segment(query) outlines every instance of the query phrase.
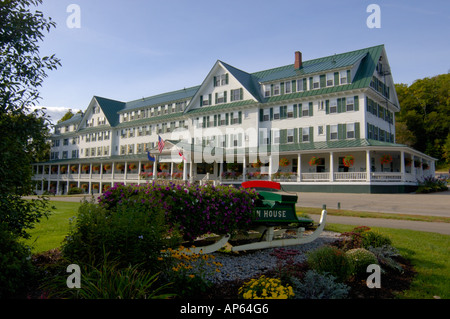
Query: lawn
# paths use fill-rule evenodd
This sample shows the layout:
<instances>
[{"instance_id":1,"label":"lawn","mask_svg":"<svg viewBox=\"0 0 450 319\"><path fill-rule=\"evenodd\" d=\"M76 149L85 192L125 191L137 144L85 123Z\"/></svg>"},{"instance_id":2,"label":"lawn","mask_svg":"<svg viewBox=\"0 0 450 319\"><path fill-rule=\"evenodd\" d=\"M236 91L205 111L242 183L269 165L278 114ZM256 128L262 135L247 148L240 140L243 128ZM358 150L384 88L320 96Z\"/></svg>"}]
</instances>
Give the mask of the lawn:
<instances>
[{"instance_id":1,"label":"lawn","mask_svg":"<svg viewBox=\"0 0 450 319\"><path fill-rule=\"evenodd\" d=\"M32 247L32 252L35 253L46 251L60 246L62 241L68 233L69 229L69 220L77 215L79 205L81 204L78 202L71 202L51 201L51 205L55 206L56 208L47 219L45 217L39 224L35 224L35 228L29 231L31 238L25 242Z\"/></svg>"},{"instance_id":2,"label":"lawn","mask_svg":"<svg viewBox=\"0 0 450 319\"><path fill-rule=\"evenodd\" d=\"M373 227L372 229L377 230L391 238L395 247L399 249L400 253L405 257L412 261L417 273L410 290L406 291L403 295L398 297L404 298L427 299L436 296L447 299L450 299L450 249L450 236L433 233L416 231ZM62 241L67 234L69 229L69 220L77 215L77 210L81 203L52 201L56 209L48 218L41 221L30 233L32 237L27 243L33 246L33 253L46 251L60 246ZM348 225L328 224L326 230L341 232L349 231L355 227ZM306 213L313 213L311 210Z\"/></svg>"}]
</instances>

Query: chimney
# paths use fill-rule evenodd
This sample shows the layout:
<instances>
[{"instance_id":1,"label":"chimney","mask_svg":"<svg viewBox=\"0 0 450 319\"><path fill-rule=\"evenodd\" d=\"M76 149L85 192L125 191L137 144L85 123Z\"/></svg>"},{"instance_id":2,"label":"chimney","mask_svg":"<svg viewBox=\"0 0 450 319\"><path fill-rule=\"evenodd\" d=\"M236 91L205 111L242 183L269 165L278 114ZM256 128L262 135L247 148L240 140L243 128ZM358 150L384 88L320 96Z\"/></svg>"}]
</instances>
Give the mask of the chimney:
<instances>
[{"instance_id":1,"label":"chimney","mask_svg":"<svg viewBox=\"0 0 450 319\"><path fill-rule=\"evenodd\" d=\"M300 69L302 65L302 53L300 51L296 51L295 54L295 66L294 64L295 69Z\"/></svg>"}]
</instances>

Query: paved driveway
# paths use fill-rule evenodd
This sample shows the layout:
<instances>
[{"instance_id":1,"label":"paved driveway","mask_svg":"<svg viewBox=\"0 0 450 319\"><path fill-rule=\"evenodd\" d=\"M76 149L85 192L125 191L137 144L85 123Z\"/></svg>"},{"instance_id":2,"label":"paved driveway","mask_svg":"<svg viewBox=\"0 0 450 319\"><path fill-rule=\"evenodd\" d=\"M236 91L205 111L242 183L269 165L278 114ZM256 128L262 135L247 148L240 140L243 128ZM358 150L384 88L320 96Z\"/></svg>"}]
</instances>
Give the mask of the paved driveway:
<instances>
[{"instance_id":1,"label":"paved driveway","mask_svg":"<svg viewBox=\"0 0 450 319\"><path fill-rule=\"evenodd\" d=\"M306 207L322 207L323 203L327 205L327 208L334 209L338 208L338 203L340 203L340 208L348 210L403 214L409 214L450 217L450 191L428 194L349 194L327 193L298 193L299 197L297 206Z\"/></svg>"}]
</instances>

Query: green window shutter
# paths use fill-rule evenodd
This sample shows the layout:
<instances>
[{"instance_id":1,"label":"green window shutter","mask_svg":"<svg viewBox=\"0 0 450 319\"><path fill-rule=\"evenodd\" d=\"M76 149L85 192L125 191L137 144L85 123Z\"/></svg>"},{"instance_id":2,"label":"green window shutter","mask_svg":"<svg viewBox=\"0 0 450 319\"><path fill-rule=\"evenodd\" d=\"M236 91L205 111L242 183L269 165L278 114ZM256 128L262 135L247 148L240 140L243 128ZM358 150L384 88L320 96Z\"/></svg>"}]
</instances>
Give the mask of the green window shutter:
<instances>
[{"instance_id":1,"label":"green window shutter","mask_svg":"<svg viewBox=\"0 0 450 319\"><path fill-rule=\"evenodd\" d=\"M209 105L211 105L212 98L212 94L209 94Z\"/></svg>"},{"instance_id":2,"label":"green window shutter","mask_svg":"<svg viewBox=\"0 0 450 319\"><path fill-rule=\"evenodd\" d=\"M326 114L329 114L329 100L326 100Z\"/></svg>"},{"instance_id":3,"label":"green window shutter","mask_svg":"<svg viewBox=\"0 0 450 319\"><path fill-rule=\"evenodd\" d=\"M203 97L201 94L200 99L200 106L203 106Z\"/></svg>"},{"instance_id":4,"label":"green window shutter","mask_svg":"<svg viewBox=\"0 0 450 319\"><path fill-rule=\"evenodd\" d=\"M320 88L322 88L326 87L326 75L320 75Z\"/></svg>"},{"instance_id":5,"label":"green window shutter","mask_svg":"<svg viewBox=\"0 0 450 319\"><path fill-rule=\"evenodd\" d=\"M287 106L281 106L280 109L280 118L283 119L287 118Z\"/></svg>"},{"instance_id":6,"label":"green window shutter","mask_svg":"<svg viewBox=\"0 0 450 319\"><path fill-rule=\"evenodd\" d=\"M337 103L338 113L346 112L345 111L345 109L343 105L345 102L345 98L339 98L337 99Z\"/></svg>"},{"instance_id":7,"label":"green window shutter","mask_svg":"<svg viewBox=\"0 0 450 319\"><path fill-rule=\"evenodd\" d=\"M218 126L217 125L217 123L218 115L214 115L214 127Z\"/></svg>"},{"instance_id":8,"label":"green window shutter","mask_svg":"<svg viewBox=\"0 0 450 319\"><path fill-rule=\"evenodd\" d=\"M313 116L313 102L309 102L309 116Z\"/></svg>"},{"instance_id":9,"label":"green window shutter","mask_svg":"<svg viewBox=\"0 0 450 319\"><path fill-rule=\"evenodd\" d=\"M294 104L293 107L293 112L294 118L297 118L298 113L297 106L298 108L297 104Z\"/></svg>"},{"instance_id":10,"label":"green window shutter","mask_svg":"<svg viewBox=\"0 0 450 319\"><path fill-rule=\"evenodd\" d=\"M298 142L298 128L294 128L294 143L297 144Z\"/></svg>"},{"instance_id":11,"label":"green window shutter","mask_svg":"<svg viewBox=\"0 0 450 319\"><path fill-rule=\"evenodd\" d=\"M309 80L309 90L312 90L313 88L313 77L310 77Z\"/></svg>"},{"instance_id":12,"label":"green window shutter","mask_svg":"<svg viewBox=\"0 0 450 319\"><path fill-rule=\"evenodd\" d=\"M309 130L309 137L310 143L313 143L314 139L313 137L314 135L314 127L310 127Z\"/></svg>"},{"instance_id":13,"label":"green window shutter","mask_svg":"<svg viewBox=\"0 0 450 319\"><path fill-rule=\"evenodd\" d=\"M243 100L244 93L243 95L244 91L243 93L243 88L240 88L240 100Z\"/></svg>"},{"instance_id":14,"label":"green window shutter","mask_svg":"<svg viewBox=\"0 0 450 319\"><path fill-rule=\"evenodd\" d=\"M271 84L271 96L275 95L274 94L274 84Z\"/></svg>"},{"instance_id":15,"label":"green window shutter","mask_svg":"<svg viewBox=\"0 0 450 319\"><path fill-rule=\"evenodd\" d=\"M219 103L218 102L218 93L215 93L215 104Z\"/></svg>"},{"instance_id":16,"label":"green window shutter","mask_svg":"<svg viewBox=\"0 0 450 319\"><path fill-rule=\"evenodd\" d=\"M224 103L227 103L227 91L224 91Z\"/></svg>"},{"instance_id":17,"label":"green window shutter","mask_svg":"<svg viewBox=\"0 0 450 319\"><path fill-rule=\"evenodd\" d=\"M302 103L298 104L298 116L299 118L302 117Z\"/></svg>"},{"instance_id":18,"label":"green window shutter","mask_svg":"<svg viewBox=\"0 0 450 319\"><path fill-rule=\"evenodd\" d=\"M280 95L283 95L284 93L284 88L285 84L286 83L282 82L280 84Z\"/></svg>"},{"instance_id":19,"label":"green window shutter","mask_svg":"<svg viewBox=\"0 0 450 319\"><path fill-rule=\"evenodd\" d=\"M306 91L307 89L307 80L305 77L303 80L303 91Z\"/></svg>"},{"instance_id":20,"label":"green window shutter","mask_svg":"<svg viewBox=\"0 0 450 319\"><path fill-rule=\"evenodd\" d=\"M206 126L206 118L207 117L203 116L202 128L205 128Z\"/></svg>"},{"instance_id":21,"label":"green window shutter","mask_svg":"<svg viewBox=\"0 0 450 319\"><path fill-rule=\"evenodd\" d=\"M356 139L360 139L360 124L361 123L357 122L353 125L355 125L355 137Z\"/></svg>"},{"instance_id":22,"label":"green window shutter","mask_svg":"<svg viewBox=\"0 0 450 319\"><path fill-rule=\"evenodd\" d=\"M284 130L280 130L280 144L286 144L287 142L287 129L282 129Z\"/></svg>"},{"instance_id":23,"label":"green window shutter","mask_svg":"<svg viewBox=\"0 0 450 319\"><path fill-rule=\"evenodd\" d=\"M326 140L329 141L330 141L331 132L330 127L330 125L327 125L326 128L326 137L327 135Z\"/></svg>"},{"instance_id":24,"label":"green window shutter","mask_svg":"<svg viewBox=\"0 0 450 319\"><path fill-rule=\"evenodd\" d=\"M346 124L338 124L338 140L342 140L346 138Z\"/></svg>"},{"instance_id":25,"label":"green window shutter","mask_svg":"<svg viewBox=\"0 0 450 319\"><path fill-rule=\"evenodd\" d=\"M273 119L273 108L270 108L270 121L274 120Z\"/></svg>"},{"instance_id":26,"label":"green window shutter","mask_svg":"<svg viewBox=\"0 0 450 319\"><path fill-rule=\"evenodd\" d=\"M366 110L367 112L371 112L369 106L369 99L370 98L366 97Z\"/></svg>"},{"instance_id":27,"label":"green window shutter","mask_svg":"<svg viewBox=\"0 0 450 319\"><path fill-rule=\"evenodd\" d=\"M229 83L229 75L227 72L225 76L226 78L226 85L230 84Z\"/></svg>"},{"instance_id":28,"label":"green window shutter","mask_svg":"<svg viewBox=\"0 0 450 319\"><path fill-rule=\"evenodd\" d=\"M207 120L206 127L210 127L210 116L207 116L206 118Z\"/></svg>"},{"instance_id":29,"label":"green window shutter","mask_svg":"<svg viewBox=\"0 0 450 319\"><path fill-rule=\"evenodd\" d=\"M228 125L229 125L229 113L226 113L226 119L225 124Z\"/></svg>"},{"instance_id":30,"label":"green window shutter","mask_svg":"<svg viewBox=\"0 0 450 319\"><path fill-rule=\"evenodd\" d=\"M263 109L261 109L259 110L260 118L260 122L263 122L264 118L263 120L264 113Z\"/></svg>"},{"instance_id":31,"label":"green window shutter","mask_svg":"<svg viewBox=\"0 0 450 319\"><path fill-rule=\"evenodd\" d=\"M294 93L298 90L296 90L296 85L297 81L296 80L292 80L292 84L291 85L293 94Z\"/></svg>"},{"instance_id":32,"label":"green window shutter","mask_svg":"<svg viewBox=\"0 0 450 319\"><path fill-rule=\"evenodd\" d=\"M216 76L214 76L213 79L213 87L216 87Z\"/></svg>"},{"instance_id":33,"label":"green window shutter","mask_svg":"<svg viewBox=\"0 0 450 319\"><path fill-rule=\"evenodd\" d=\"M354 107L355 111L359 111L359 96L354 96Z\"/></svg>"},{"instance_id":34,"label":"green window shutter","mask_svg":"<svg viewBox=\"0 0 450 319\"><path fill-rule=\"evenodd\" d=\"M347 70L347 83L350 84L351 82L351 70Z\"/></svg>"},{"instance_id":35,"label":"green window shutter","mask_svg":"<svg viewBox=\"0 0 450 319\"><path fill-rule=\"evenodd\" d=\"M238 114L238 118L239 124L242 124L242 111L239 111Z\"/></svg>"},{"instance_id":36,"label":"green window shutter","mask_svg":"<svg viewBox=\"0 0 450 319\"><path fill-rule=\"evenodd\" d=\"M339 72L334 72L334 84L335 86L339 85Z\"/></svg>"},{"instance_id":37,"label":"green window shutter","mask_svg":"<svg viewBox=\"0 0 450 319\"><path fill-rule=\"evenodd\" d=\"M303 132L302 128L298 128L298 143L302 143L303 139L303 135L302 137Z\"/></svg>"}]
</instances>

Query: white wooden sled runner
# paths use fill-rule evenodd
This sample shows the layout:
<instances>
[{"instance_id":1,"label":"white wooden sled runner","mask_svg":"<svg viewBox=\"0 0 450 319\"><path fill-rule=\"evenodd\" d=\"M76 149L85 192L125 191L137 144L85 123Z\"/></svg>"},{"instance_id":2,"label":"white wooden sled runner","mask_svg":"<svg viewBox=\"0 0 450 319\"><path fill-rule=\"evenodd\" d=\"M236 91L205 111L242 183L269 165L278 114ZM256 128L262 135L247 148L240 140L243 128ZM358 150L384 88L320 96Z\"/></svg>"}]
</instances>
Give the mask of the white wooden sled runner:
<instances>
[{"instance_id":1,"label":"white wooden sled runner","mask_svg":"<svg viewBox=\"0 0 450 319\"><path fill-rule=\"evenodd\" d=\"M260 200L257 201L254 210L256 217L253 229L261 234L260 241L231 247L231 251L244 251L271 248L291 246L309 243L318 238L324 229L326 220L327 212L325 206L322 211L319 223L315 231L311 235L304 236L305 226L314 224L312 220L298 217L296 213L295 205L298 199L297 194L286 193L281 191L281 184L269 181L251 181L242 183L242 187L249 188L255 188L260 196ZM229 242L231 235L223 235L213 244L201 247L192 247L182 253L189 254L207 254L215 252L225 246ZM283 239L275 239L274 236L276 227L286 228L295 230L296 234L295 238Z\"/></svg>"}]
</instances>

